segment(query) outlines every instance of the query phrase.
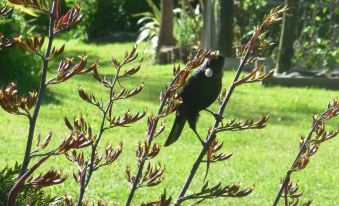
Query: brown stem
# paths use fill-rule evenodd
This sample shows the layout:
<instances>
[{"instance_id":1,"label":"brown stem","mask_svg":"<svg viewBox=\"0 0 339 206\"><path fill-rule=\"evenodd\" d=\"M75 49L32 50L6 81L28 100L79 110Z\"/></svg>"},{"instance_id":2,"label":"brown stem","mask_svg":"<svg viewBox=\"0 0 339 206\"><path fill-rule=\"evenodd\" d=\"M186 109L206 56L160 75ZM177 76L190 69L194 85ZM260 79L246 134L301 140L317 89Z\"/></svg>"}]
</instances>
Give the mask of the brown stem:
<instances>
[{"instance_id":1,"label":"brown stem","mask_svg":"<svg viewBox=\"0 0 339 206\"><path fill-rule=\"evenodd\" d=\"M47 156L41 159L21 176L19 179L11 189L9 193L8 199L7 202L7 206L14 206L16 202L16 199L20 190L24 184L25 182L36 169L43 163L53 155L55 151L52 153L51 153Z\"/></svg>"},{"instance_id":2,"label":"brown stem","mask_svg":"<svg viewBox=\"0 0 339 206\"><path fill-rule=\"evenodd\" d=\"M81 174L80 179L81 177L80 182L80 191L77 205L80 206L82 206L82 201L85 193L86 187L86 176L87 166L87 162L86 162L84 167L83 167L80 176Z\"/></svg>"},{"instance_id":3,"label":"brown stem","mask_svg":"<svg viewBox=\"0 0 339 206\"><path fill-rule=\"evenodd\" d=\"M91 154L91 160L89 165L87 177L84 177L84 186L80 187L78 202L78 206L81 206L83 198L85 193L85 189L86 189L89 183L93 173L95 169L94 167L95 159L95 153L102 136L105 130L105 124L107 115L113 103L113 91L116 83L117 83L119 76L120 68L121 68L123 64L117 69L117 72L110 89L110 95L106 110L103 112L103 116L99 132L98 137L92 147ZM87 170L87 165L86 168Z\"/></svg>"},{"instance_id":4,"label":"brown stem","mask_svg":"<svg viewBox=\"0 0 339 206\"><path fill-rule=\"evenodd\" d=\"M141 160L139 164L137 173L127 200L126 205L126 206L130 206L131 203L134 196L134 194L138 187L137 187L141 178L142 172L145 164L147 160L146 154L144 154L144 156ZM158 111L158 116L162 113L166 103L168 97L170 92L169 90L172 89L173 83L177 80L178 76L176 76L171 82L169 87L162 102ZM152 141L153 141L155 132L160 118L158 117L157 117L154 122L154 124L153 124L147 140L149 145L151 145Z\"/></svg>"},{"instance_id":5,"label":"brown stem","mask_svg":"<svg viewBox=\"0 0 339 206\"><path fill-rule=\"evenodd\" d=\"M216 130L218 127L221 121L220 119L216 119L213 127L210 133L207 135L206 139L206 143L204 147L202 149L197 159L194 163L191 170L189 175L181 191L174 204L176 206L180 205L180 204L188 189L198 169L212 142L215 135ZM223 116L224 111L236 86L235 83L239 78L244 66L246 63L249 57L251 52L247 51L244 57L240 63L237 70L236 74L228 92L224 98L218 113L221 116Z\"/></svg>"},{"instance_id":6,"label":"brown stem","mask_svg":"<svg viewBox=\"0 0 339 206\"><path fill-rule=\"evenodd\" d=\"M287 173L282 184L278 193L274 201L273 206L276 206L278 203L284 190L284 189L287 185L290 179L290 177L295 168L295 166L298 162L301 156L305 151L307 144L311 138L313 133L317 128L319 124L323 119L324 114L324 112L316 122L314 122L313 126L307 137L300 148L299 152L294 161L290 169Z\"/></svg>"},{"instance_id":7,"label":"brown stem","mask_svg":"<svg viewBox=\"0 0 339 206\"><path fill-rule=\"evenodd\" d=\"M50 154L54 152L54 150L46 153L39 154L35 154L34 153L32 154L31 152L30 159L31 159L35 157L41 157L48 156Z\"/></svg>"},{"instance_id":8,"label":"brown stem","mask_svg":"<svg viewBox=\"0 0 339 206\"><path fill-rule=\"evenodd\" d=\"M33 114L29 122L29 130L26 145L25 154L20 173L20 177L25 173L29 165L32 145L34 134L36 123L40 108L42 100L42 98L46 88L46 84L45 84L47 72L49 61L48 57L49 57L54 37L53 30L55 19L54 15L53 15L56 8L55 2L53 1L51 14L49 14L49 30L48 35L49 39L45 55L44 55L42 72L41 77L39 88L38 95Z\"/></svg>"},{"instance_id":9,"label":"brown stem","mask_svg":"<svg viewBox=\"0 0 339 206\"><path fill-rule=\"evenodd\" d=\"M284 197L285 201L285 206L289 206L287 192L288 194L287 186L287 184L284 189L285 191Z\"/></svg>"}]
</instances>

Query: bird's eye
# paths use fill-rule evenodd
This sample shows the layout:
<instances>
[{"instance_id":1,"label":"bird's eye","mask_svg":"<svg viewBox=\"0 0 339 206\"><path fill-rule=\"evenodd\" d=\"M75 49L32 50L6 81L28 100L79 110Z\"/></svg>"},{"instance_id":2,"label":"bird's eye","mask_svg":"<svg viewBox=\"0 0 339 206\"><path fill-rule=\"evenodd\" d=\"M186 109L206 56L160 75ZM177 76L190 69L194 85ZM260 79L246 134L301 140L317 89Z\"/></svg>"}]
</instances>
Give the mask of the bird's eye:
<instances>
[{"instance_id":1,"label":"bird's eye","mask_svg":"<svg viewBox=\"0 0 339 206\"><path fill-rule=\"evenodd\" d=\"M207 68L205 71L205 76L208 77L212 77L213 73L212 69L211 68Z\"/></svg>"}]
</instances>

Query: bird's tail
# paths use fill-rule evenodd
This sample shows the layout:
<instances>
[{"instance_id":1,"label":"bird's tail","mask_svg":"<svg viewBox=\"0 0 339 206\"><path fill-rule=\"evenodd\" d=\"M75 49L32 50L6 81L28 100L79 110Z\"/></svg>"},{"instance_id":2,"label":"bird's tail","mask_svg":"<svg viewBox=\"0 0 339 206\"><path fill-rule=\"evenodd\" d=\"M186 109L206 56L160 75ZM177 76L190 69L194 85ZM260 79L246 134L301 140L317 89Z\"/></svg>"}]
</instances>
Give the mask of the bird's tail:
<instances>
[{"instance_id":1,"label":"bird's tail","mask_svg":"<svg viewBox=\"0 0 339 206\"><path fill-rule=\"evenodd\" d=\"M170 133L164 145L165 147L170 145L177 141L180 135L181 134L187 120L185 116L181 115L177 116L176 117Z\"/></svg>"}]
</instances>

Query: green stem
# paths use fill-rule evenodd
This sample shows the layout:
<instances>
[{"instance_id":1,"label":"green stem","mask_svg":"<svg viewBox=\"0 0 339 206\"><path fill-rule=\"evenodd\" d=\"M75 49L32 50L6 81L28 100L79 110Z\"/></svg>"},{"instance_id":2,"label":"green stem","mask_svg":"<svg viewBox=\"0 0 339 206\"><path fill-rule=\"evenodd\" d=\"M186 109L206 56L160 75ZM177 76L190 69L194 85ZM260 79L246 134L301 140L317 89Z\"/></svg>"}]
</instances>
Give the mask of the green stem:
<instances>
[{"instance_id":1,"label":"green stem","mask_svg":"<svg viewBox=\"0 0 339 206\"><path fill-rule=\"evenodd\" d=\"M137 190L142 174L143 169L145 164L147 160L147 154L144 154L139 164L137 173L127 200L126 205L126 206L130 206L136 190ZM178 76L176 76L171 82L169 87L162 102L158 111L158 116L162 113L169 95L170 91L169 91L173 85L173 83L177 80ZM158 117L157 117L153 124L147 140L149 145L151 145L152 141L153 141L155 132L160 118Z\"/></svg>"},{"instance_id":2,"label":"green stem","mask_svg":"<svg viewBox=\"0 0 339 206\"><path fill-rule=\"evenodd\" d=\"M89 164L87 177L84 177L84 182L83 186L80 187L79 196L77 205L80 206L82 205L82 201L84 197L85 191L90 181L92 176L95 169L94 167L95 159L95 153L97 149L98 145L105 130L105 124L107 115L109 111L112 106L113 102L113 91L116 83L117 83L119 76L120 68L117 69L117 72L110 89L110 95L106 110L103 111L103 116L99 132L98 137L92 147L91 158L90 164Z\"/></svg>"},{"instance_id":3,"label":"green stem","mask_svg":"<svg viewBox=\"0 0 339 206\"><path fill-rule=\"evenodd\" d=\"M29 121L29 130L27 138L25 153L24 159L22 164L19 178L20 177L25 173L29 165L33 139L35 130L36 123L40 109L42 101L42 98L46 88L46 83L45 85L46 80L47 72L49 61L49 57L51 50L54 37L53 29L54 27L55 19L54 15L53 15L56 8L55 2L53 1L51 14L49 16L49 29L48 36L49 38L47 47L46 52L43 59L43 64L41 77L38 94L37 100L35 105L33 114Z\"/></svg>"},{"instance_id":4,"label":"green stem","mask_svg":"<svg viewBox=\"0 0 339 206\"><path fill-rule=\"evenodd\" d=\"M290 180L291 175L295 168L295 167L299 160L301 156L305 152L307 144L311 138L313 133L317 128L318 127L320 122L322 121L323 117L324 114L322 114L320 118L315 122L314 123L312 128L307 137L304 141L290 169L287 173L282 184L278 193L274 201L273 206L277 206L278 203L284 190L287 186Z\"/></svg>"}]
</instances>

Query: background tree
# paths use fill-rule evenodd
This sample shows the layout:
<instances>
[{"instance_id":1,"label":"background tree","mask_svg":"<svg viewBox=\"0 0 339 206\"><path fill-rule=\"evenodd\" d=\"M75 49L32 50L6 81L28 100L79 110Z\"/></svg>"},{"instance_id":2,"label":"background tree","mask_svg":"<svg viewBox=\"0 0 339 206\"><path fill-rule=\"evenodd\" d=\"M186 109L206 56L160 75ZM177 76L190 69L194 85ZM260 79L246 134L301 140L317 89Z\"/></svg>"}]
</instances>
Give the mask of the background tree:
<instances>
[{"instance_id":1,"label":"background tree","mask_svg":"<svg viewBox=\"0 0 339 206\"><path fill-rule=\"evenodd\" d=\"M160 7L161 12L160 19L160 27L158 43L157 48L157 57L162 46L170 46L174 45L173 28L173 12L174 4L173 0L161 0Z\"/></svg>"},{"instance_id":2,"label":"background tree","mask_svg":"<svg viewBox=\"0 0 339 206\"><path fill-rule=\"evenodd\" d=\"M233 27L234 5L234 0L219 0L219 5L218 9L219 11L218 15L219 23L217 26L217 45L218 49L221 53L223 55L227 57L231 57L233 53L232 51L233 39Z\"/></svg>"},{"instance_id":3,"label":"background tree","mask_svg":"<svg viewBox=\"0 0 339 206\"><path fill-rule=\"evenodd\" d=\"M339 68L339 60L338 56L339 50L339 38L338 40L339 29L338 24L339 20L338 0L332 0L323 1L315 0L300 0L298 15L298 37L294 43L294 55L292 59L292 65L297 68L310 70L314 69L318 70L320 69L335 70Z\"/></svg>"},{"instance_id":4,"label":"background tree","mask_svg":"<svg viewBox=\"0 0 339 206\"><path fill-rule=\"evenodd\" d=\"M234 0L204 0L203 21L203 29L201 41L201 47L204 48L219 50L223 56L232 56L233 32L233 28Z\"/></svg>"},{"instance_id":5,"label":"background tree","mask_svg":"<svg viewBox=\"0 0 339 206\"><path fill-rule=\"evenodd\" d=\"M204 0L203 5L204 3L203 10L203 26L201 38L201 48L206 48L211 49L216 48L215 33L215 14L214 10L215 0Z\"/></svg>"},{"instance_id":6,"label":"background tree","mask_svg":"<svg viewBox=\"0 0 339 206\"><path fill-rule=\"evenodd\" d=\"M289 71L291 66L291 61L294 54L294 50L293 45L297 37L298 15L298 9L300 1L301 0L285 0L285 5L289 5L289 10L285 11L283 18L283 24L281 32L281 36L279 46L279 52L277 66L277 70L280 74L281 73L285 71Z\"/></svg>"}]
</instances>

